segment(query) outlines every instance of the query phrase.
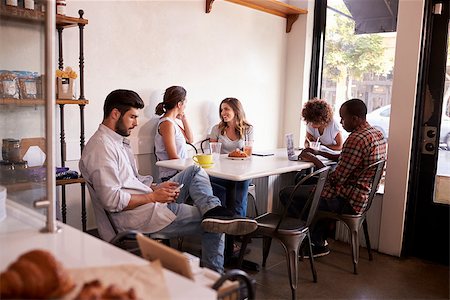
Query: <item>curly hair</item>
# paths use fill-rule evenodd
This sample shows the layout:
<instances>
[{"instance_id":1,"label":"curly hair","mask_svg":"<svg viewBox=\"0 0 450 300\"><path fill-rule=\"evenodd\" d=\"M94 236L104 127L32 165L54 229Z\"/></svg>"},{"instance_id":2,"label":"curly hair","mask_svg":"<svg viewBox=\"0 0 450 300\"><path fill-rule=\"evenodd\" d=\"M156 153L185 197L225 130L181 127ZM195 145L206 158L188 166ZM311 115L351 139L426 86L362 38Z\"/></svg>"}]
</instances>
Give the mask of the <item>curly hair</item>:
<instances>
[{"instance_id":1,"label":"curly hair","mask_svg":"<svg viewBox=\"0 0 450 300\"><path fill-rule=\"evenodd\" d=\"M304 120L308 123L321 124L327 124L331 121L333 116L333 112L332 107L324 100L315 98L308 101L304 106L302 110L302 116Z\"/></svg>"}]
</instances>

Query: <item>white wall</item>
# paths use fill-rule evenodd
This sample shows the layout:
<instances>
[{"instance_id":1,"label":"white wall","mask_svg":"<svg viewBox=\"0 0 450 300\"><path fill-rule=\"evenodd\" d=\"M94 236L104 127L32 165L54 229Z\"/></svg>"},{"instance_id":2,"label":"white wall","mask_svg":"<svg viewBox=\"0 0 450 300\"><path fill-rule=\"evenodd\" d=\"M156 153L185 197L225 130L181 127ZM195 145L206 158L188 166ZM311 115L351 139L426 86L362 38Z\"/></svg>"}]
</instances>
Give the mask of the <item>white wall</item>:
<instances>
[{"instance_id":1,"label":"white wall","mask_svg":"<svg viewBox=\"0 0 450 300\"><path fill-rule=\"evenodd\" d=\"M304 38L302 33L306 26L301 16L290 34L285 33L285 19L224 1L215 1L211 13L205 14L205 0L185 1L73 1L68 1L68 15L76 16L79 8L83 9L89 22L85 29L85 97L91 101L86 108L86 140L94 133L102 119L102 106L107 93L118 88L133 89L140 94L147 106L141 114L140 125L132 134L134 150L138 153L141 173L149 173L150 144L151 136L145 131L147 122L153 115L154 106L159 102L164 89L172 85L183 85L188 91L187 114L194 131L195 138L198 142L205 136L208 125L206 116L211 110L215 114L214 119L218 122L218 104L226 97L236 97L242 101L249 121L255 126L255 148L267 149L279 146L279 132L283 132L282 118L285 108L279 103L284 103L285 92L287 39L299 35L298 44ZM66 127L68 158L72 160L75 168L79 157L79 137L78 110L67 111L67 120L72 120ZM64 57L66 65L78 66L78 40L77 29L64 30ZM78 187L70 186L71 206L79 202ZM79 226L79 216L77 212L68 221L75 226ZM303 57L303 49L297 56ZM301 30L295 29L300 23ZM303 67L300 62L299 69Z\"/></svg>"},{"instance_id":2,"label":"white wall","mask_svg":"<svg viewBox=\"0 0 450 300\"><path fill-rule=\"evenodd\" d=\"M83 9L89 22L85 30L85 53L86 97L91 102L86 108L86 140L92 135L102 118L102 105L107 94L113 89L126 88L136 90L142 97L148 107L142 113L140 125L133 133L134 147L140 161L142 173L150 172L150 149L149 144L152 137L146 132L146 124L153 114L153 109L164 89L171 85L183 85L188 91L188 116L191 121L197 141L204 137L207 126L206 112L217 110L218 103L227 96L233 96L242 100L249 120L256 126L255 148L271 148L283 145L283 134L290 131L300 136L300 109L303 102L307 100L313 11L313 1L291 1L296 5L309 10L310 14L300 17L289 34L285 34L285 19L223 1L215 1L211 14L204 14L204 0L181 1L84 1L70 0L68 4L68 15L76 16L79 8ZM414 106L417 68L423 0L400 0L390 134L391 140L388 155L387 175L380 233L380 251L395 255L400 255L404 219ZM79 128L77 107L66 107L66 134L69 166L76 169L79 157ZM64 30L64 56L66 65L78 67L78 37L76 29ZM80 198L78 185L67 186L68 194L69 225L80 228ZM18 61L22 61L23 53L17 52ZM88 225L93 226L91 214Z\"/></svg>"},{"instance_id":3,"label":"white wall","mask_svg":"<svg viewBox=\"0 0 450 300\"><path fill-rule=\"evenodd\" d=\"M389 130L389 139L388 158L386 172L386 180L381 222L379 247L379 251L389 254L399 256L401 253L407 196L412 140L414 111L417 89L417 78L420 50L422 25L424 0L399 0L397 40L391 106L391 114Z\"/></svg>"}]
</instances>

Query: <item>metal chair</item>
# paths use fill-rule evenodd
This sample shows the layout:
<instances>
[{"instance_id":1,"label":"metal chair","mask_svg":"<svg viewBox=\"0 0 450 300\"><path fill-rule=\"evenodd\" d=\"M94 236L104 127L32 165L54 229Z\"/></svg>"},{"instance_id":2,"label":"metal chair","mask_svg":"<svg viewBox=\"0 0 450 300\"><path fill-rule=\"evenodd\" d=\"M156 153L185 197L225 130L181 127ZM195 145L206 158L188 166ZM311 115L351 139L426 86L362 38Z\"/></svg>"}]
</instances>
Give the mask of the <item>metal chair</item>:
<instances>
[{"instance_id":1,"label":"metal chair","mask_svg":"<svg viewBox=\"0 0 450 300\"><path fill-rule=\"evenodd\" d=\"M218 290L227 279L233 281L238 280L240 284L239 293L237 296L234 292L230 295L224 295L221 299L246 299L251 300L255 299L255 280L249 276L246 272L238 269L233 269L228 271L224 274L213 284L212 289Z\"/></svg>"},{"instance_id":2,"label":"metal chair","mask_svg":"<svg viewBox=\"0 0 450 300\"><path fill-rule=\"evenodd\" d=\"M373 171L373 178L368 199L368 203L364 210L359 214L355 215L345 214L339 214L337 213L319 210L316 217L315 222L321 219L328 218L343 222L349 231L352 248L352 255L354 270L354 274L357 274L357 266L359 258L359 232L362 225L363 228L370 262L374 259L371 252L371 248L366 217L367 212L370 208L384 170L385 160L383 159L370 165L361 171L357 177L366 176L370 175Z\"/></svg>"},{"instance_id":3,"label":"metal chair","mask_svg":"<svg viewBox=\"0 0 450 300\"><path fill-rule=\"evenodd\" d=\"M135 230L130 230L119 232L113 219L110 212L104 209L104 211L116 235L108 242L123 249L135 254L139 254L139 248L136 244L136 234L140 232ZM142 233L145 235L153 239L158 240L164 244L170 247L170 238L162 234L156 233ZM180 252L182 250L183 238L178 236L177 241L178 243L177 248ZM130 248L128 244L130 243L131 241L134 248Z\"/></svg>"},{"instance_id":4,"label":"metal chair","mask_svg":"<svg viewBox=\"0 0 450 300\"><path fill-rule=\"evenodd\" d=\"M298 280L298 259L299 249L304 239L307 238L309 252L312 253L310 237L310 226L316 213L321 193L330 168L324 167L310 174L297 183L291 193L288 201L281 214L275 213L266 213L254 219L258 222L258 227L256 231L244 237L239 257L239 266L241 266L245 252L249 239L253 236L263 236L263 267L265 267L267 258L269 253L272 239L274 238L280 242L285 250L287 262L289 278L292 294L292 299L296 299L296 292ZM301 213L299 218L287 217L288 209L293 201L295 201L295 194L311 176L319 176L314 191L310 195ZM314 282L317 282L317 275L314 264L314 260L311 256L310 263Z\"/></svg>"},{"instance_id":5,"label":"metal chair","mask_svg":"<svg viewBox=\"0 0 450 300\"><path fill-rule=\"evenodd\" d=\"M97 197L95 191L90 183L86 181L92 204L94 209L94 213L96 220L105 226L98 228L100 238L116 246L135 254L139 254L139 248L135 242L136 238L136 234L140 231L128 230L120 232L119 231L110 212L104 209L104 208ZM157 233L143 233L147 236L159 240L168 245L170 240L170 238L164 235ZM178 237L178 249L181 250L182 246L182 237Z\"/></svg>"},{"instance_id":6,"label":"metal chair","mask_svg":"<svg viewBox=\"0 0 450 300\"><path fill-rule=\"evenodd\" d=\"M205 139L200 142L200 146L202 153L205 153L206 149L209 149L209 144L210 138L207 138Z\"/></svg>"}]
</instances>

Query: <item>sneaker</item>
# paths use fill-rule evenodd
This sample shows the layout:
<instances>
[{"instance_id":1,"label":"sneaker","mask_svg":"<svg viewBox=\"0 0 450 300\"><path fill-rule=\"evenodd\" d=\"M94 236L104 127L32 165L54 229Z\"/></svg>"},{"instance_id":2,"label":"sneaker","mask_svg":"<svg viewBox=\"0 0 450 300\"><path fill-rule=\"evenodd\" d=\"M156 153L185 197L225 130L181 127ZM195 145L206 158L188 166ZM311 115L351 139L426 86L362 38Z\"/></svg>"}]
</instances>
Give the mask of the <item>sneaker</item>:
<instances>
[{"instance_id":1,"label":"sneaker","mask_svg":"<svg viewBox=\"0 0 450 300\"><path fill-rule=\"evenodd\" d=\"M213 208L206 212L203 216L203 218L216 217L233 217L234 215L235 214L228 209L220 205Z\"/></svg>"},{"instance_id":2,"label":"sneaker","mask_svg":"<svg viewBox=\"0 0 450 300\"><path fill-rule=\"evenodd\" d=\"M245 235L251 233L257 229L257 221L249 219L240 217L211 217L209 218L205 218L202 222L202 226L204 230L208 232L219 233L225 233L231 235Z\"/></svg>"},{"instance_id":3,"label":"sneaker","mask_svg":"<svg viewBox=\"0 0 450 300\"><path fill-rule=\"evenodd\" d=\"M313 257L315 258L325 256L329 254L330 252L328 245L326 244L322 246L317 246L313 244L312 243L312 247ZM306 258L310 258L310 256L307 250L307 248L305 248L303 257Z\"/></svg>"}]
</instances>

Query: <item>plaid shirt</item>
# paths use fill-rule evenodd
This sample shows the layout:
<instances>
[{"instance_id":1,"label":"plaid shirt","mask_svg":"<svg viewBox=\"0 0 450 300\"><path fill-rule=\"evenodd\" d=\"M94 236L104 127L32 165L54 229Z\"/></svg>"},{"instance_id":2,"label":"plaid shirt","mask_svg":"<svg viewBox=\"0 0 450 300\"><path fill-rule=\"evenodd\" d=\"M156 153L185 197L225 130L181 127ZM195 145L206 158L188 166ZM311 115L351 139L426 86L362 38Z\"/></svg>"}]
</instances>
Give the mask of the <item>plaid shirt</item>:
<instances>
[{"instance_id":1,"label":"plaid shirt","mask_svg":"<svg viewBox=\"0 0 450 300\"><path fill-rule=\"evenodd\" d=\"M343 146L343 148L336 167L329 175L326 182L321 196L326 199L338 196L342 197L348 200L356 213L362 213L367 205L372 179L376 170L370 170L358 177L361 171L373 163L386 157L386 141L380 131L372 127L366 122L359 127L349 135Z\"/></svg>"}]
</instances>

